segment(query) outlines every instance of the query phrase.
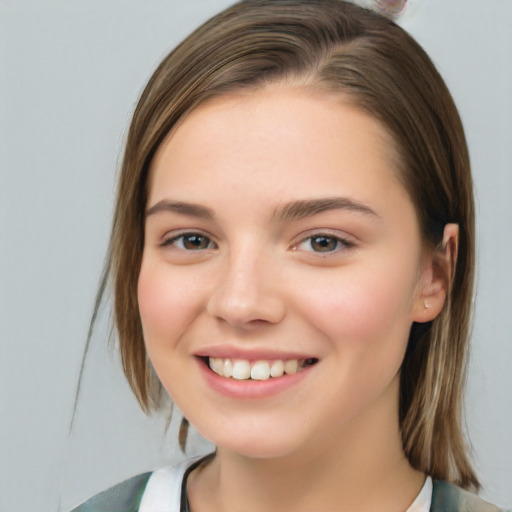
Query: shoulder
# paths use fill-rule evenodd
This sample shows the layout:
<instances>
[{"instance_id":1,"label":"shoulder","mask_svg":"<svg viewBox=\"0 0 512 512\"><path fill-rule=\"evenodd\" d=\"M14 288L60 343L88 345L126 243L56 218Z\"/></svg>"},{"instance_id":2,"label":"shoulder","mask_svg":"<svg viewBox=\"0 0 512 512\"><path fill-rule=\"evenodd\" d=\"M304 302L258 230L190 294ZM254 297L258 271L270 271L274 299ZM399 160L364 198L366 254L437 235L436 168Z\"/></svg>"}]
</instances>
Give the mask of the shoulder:
<instances>
[{"instance_id":1,"label":"shoulder","mask_svg":"<svg viewBox=\"0 0 512 512\"><path fill-rule=\"evenodd\" d=\"M124 481L98 494L74 509L70 512L137 512L145 489L152 473L147 473L141 474Z\"/></svg>"},{"instance_id":2,"label":"shoulder","mask_svg":"<svg viewBox=\"0 0 512 512\"><path fill-rule=\"evenodd\" d=\"M486 501L474 494L464 490L448 482L440 480L435 480L434 482L432 499L431 512L505 512L504 510Z\"/></svg>"},{"instance_id":3,"label":"shoulder","mask_svg":"<svg viewBox=\"0 0 512 512\"><path fill-rule=\"evenodd\" d=\"M154 472L148 472L135 476L116 485L98 494L69 512L136 512L146 510L160 510L156 506L165 503L168 510L179 509L181 499L183 478L186 474L204 460L209 459L211 455L204 457L196 457L182 461L174 465L160 469Z\"/></svg>"}]
</instances>

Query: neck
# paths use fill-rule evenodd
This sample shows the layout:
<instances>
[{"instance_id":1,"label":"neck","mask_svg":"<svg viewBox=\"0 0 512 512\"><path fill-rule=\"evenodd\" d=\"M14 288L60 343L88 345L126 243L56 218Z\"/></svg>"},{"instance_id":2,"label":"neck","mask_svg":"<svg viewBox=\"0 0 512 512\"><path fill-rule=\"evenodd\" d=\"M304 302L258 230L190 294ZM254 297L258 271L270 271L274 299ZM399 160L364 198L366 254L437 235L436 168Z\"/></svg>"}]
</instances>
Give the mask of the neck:
<instances>
[{"instance_id":1,"label":"neck","mask_svg":"<svg viewBox=\"0 0 512 512\"><path fill-rule=\"evenodd\" d=\"M193 512L211 512L221 510L228 512L265 512L277 510L292 510L296 512L309 512L313 510L327 510L341 512L355 512L373 510L384 512L405 511L414 500L424 482L424 475L411 467L403 452L397 412L388 418L380 417L378 422L367 421L355 421L334 433L321 435L307 446L285 456L273 458L258 458L248 457L219 447L215 459L203 468L199 468L189 477L188 486L189 498Z\"/></svg>"}]
</instances>

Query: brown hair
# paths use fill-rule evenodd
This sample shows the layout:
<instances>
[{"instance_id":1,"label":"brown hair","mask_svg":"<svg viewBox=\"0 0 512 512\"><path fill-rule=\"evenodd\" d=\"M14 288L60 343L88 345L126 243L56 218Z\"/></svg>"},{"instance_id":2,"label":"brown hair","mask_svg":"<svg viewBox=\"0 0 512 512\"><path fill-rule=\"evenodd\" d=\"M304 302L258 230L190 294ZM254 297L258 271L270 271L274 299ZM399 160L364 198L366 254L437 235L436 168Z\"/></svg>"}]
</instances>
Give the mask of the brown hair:
<instances>
[{"instance_id":1,"label":"brown hair","mask_svg":"<svg viewBox=\"0 0 512 512\"><path fill-rule=\"evenodd\" d=\"M461 121L447 87L424 51L405 31L383 16L340 0L254 0L239 2L205 23L176 48L157 68L140 98L129 130L119 184L109 256L102 287L111 279L113 284L115 319L125 374L142 408L147 412L158 403L160 385L152 369L145 350L137 300L137 284L143 249L148 170L154 154L164 138L181 118L204 100L244 88L255 88L285 81L340 93L352 103L380 121L394 138L401 162L400 176L416 207L424 239L433 249L440 246L445 223L458 223L460 231L458 261L444 309L436 319L426 324L413 324L401 374L399 417L404 450L412 466L436 478L446 479L466 488L479 488L479 482L471 466L461 422L474 271L474 212L469 158Z\"/></svg>"}]
</instances>

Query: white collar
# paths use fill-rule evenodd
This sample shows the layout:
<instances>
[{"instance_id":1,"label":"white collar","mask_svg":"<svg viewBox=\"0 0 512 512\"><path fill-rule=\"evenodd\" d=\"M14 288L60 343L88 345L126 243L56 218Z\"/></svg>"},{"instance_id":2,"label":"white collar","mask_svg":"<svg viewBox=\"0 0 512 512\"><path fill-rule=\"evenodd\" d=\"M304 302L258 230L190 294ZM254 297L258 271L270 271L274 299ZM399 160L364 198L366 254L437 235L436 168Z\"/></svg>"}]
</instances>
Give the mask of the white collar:
<instances>
[{"instance_id":1,"label":"white collar","mask_svg":"<svg viewBox=\"0 0 512 512\"><path fill-rule=\"evenodd\" d=\"M185 460L177 464L157 470L151 476L148 482L140 505L139 512L179 512L180 508L183 477L187 469L194 463L202 458L203 456ZM431 477L428 476L421 490L414 501L405 512L429 512L432 500L433 484Z\"/></svg>"},{"instance_id":2,"label":"white collar","mask_svg":"<svg viewBox=\"0 0 512 512\"><path fill-rule=\"evenodd\" d=\"M202 456L189 459L187 459L177 464L160 469L152 473L145 489L139 508L139 512L180 512L181 497L183 476L188 468L195 462L204 457Z\"/></svg>"},{"instance_id":3,"label":"white collar","mask_svg":"<svg viewBox=\"0 0 512 512\"><path fill-rule=\"evenodd\" d=\"M433 489L433 485L432 478L428 476L420 492L414 501L411 505L405 512L429 512L431 506Z\"/></svg>"}]
</instances>

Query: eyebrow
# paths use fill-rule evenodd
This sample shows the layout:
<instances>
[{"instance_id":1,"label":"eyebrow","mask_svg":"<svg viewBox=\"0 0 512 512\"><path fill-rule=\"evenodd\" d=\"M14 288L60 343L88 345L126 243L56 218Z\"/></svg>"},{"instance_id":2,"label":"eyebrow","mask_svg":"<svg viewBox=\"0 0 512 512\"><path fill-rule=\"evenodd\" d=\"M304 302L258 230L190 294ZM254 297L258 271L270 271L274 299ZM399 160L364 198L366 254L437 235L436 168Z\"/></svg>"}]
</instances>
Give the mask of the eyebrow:
<instances>
[{"instance_id":1,"label":"eyebrow","mask_svg":"<svg viewBox=\"0 0 512 512\"><path fill-rule=\"evenodd\" d=\"M344 197L328 197L293 201L278 207L273 211L272 219L281 222L286 222L298 220L319 214L323 212L334 210L346 210L355 212L380 218L378 214L368 206L358 201ZM161 200L146 211L146 218L155 214L168 212L209 220L214 218L214 212L209 208L197 204L180 201Z\"/></svg>"},{"instance_id":2,"label":"eyebrow","mask_svg":"<svg viewBox=\"0 0 512 512\"><path fill-rule=\"evenodd\" d=\"M214 214L212 210L206 207L197 204L179 201L162 200L157 203L146 211L146 218L154 214L166 212L173 213L210 220L214 218Z\"/></svg>"},{"instance_id":3,"label":"eyebrow","mask_svg":"<svg viewBox=\"0 0 512 512\"><path fill-rule=\"evenodd\" d=\"M368 206L358 201L345 197L329 197L325 198L319 198L295 201L288 203L276 209L273 214L273 219L283 222L299 220L305 218L324 212L334 210L346 210L380 218L376 212Z\"/></svg>"}]
</instances>

